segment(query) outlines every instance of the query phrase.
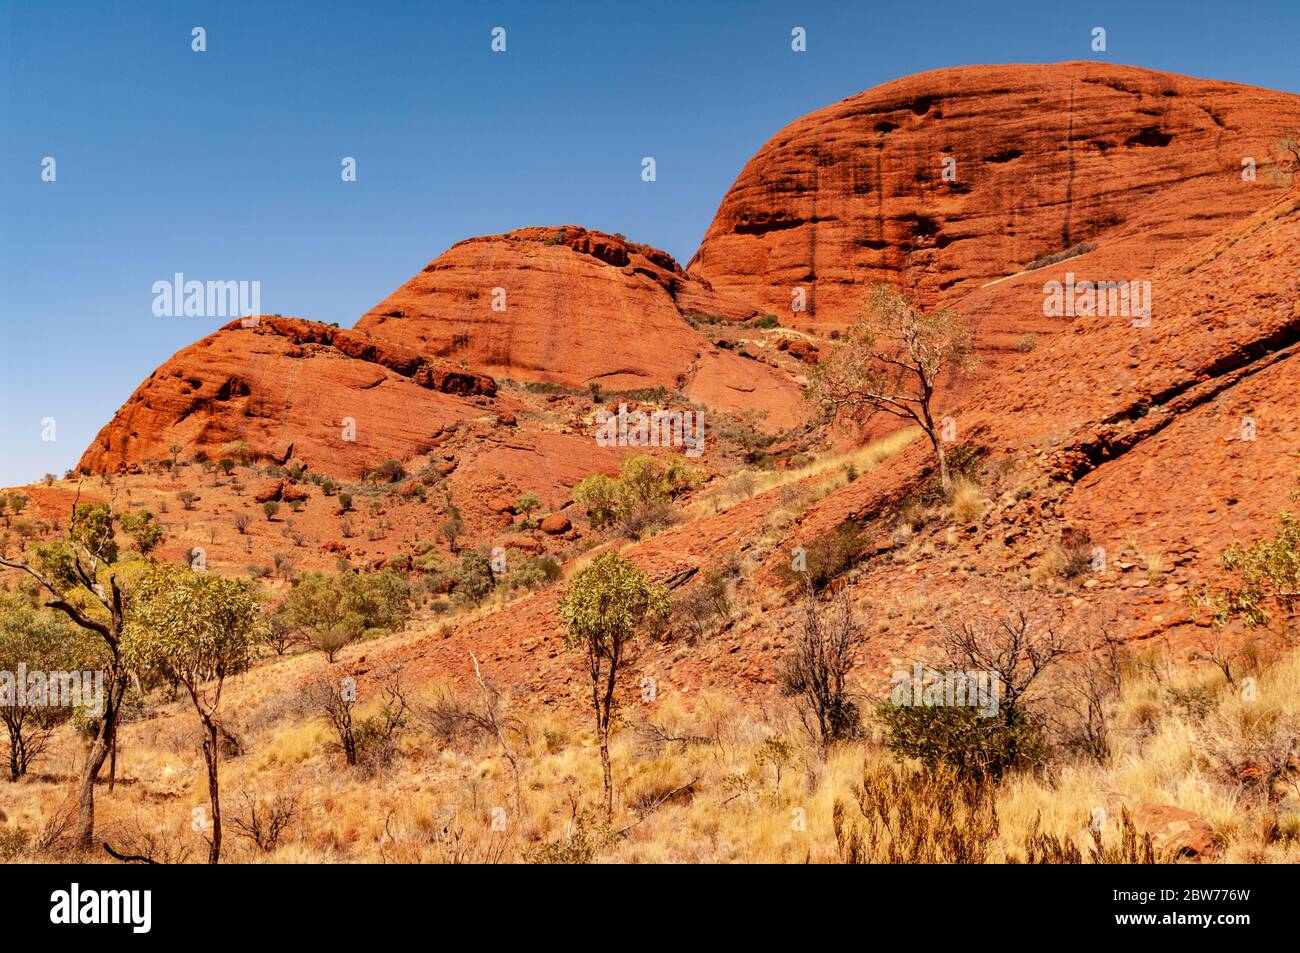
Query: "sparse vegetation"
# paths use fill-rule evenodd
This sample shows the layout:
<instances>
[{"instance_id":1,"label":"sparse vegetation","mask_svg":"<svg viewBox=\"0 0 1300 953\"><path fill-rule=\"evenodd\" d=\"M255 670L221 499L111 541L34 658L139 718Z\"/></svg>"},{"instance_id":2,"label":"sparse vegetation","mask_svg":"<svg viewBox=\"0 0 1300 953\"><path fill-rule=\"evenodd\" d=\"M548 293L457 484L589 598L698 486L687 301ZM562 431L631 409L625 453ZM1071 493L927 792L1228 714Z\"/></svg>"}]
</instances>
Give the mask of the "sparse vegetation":
<instances>
[{"instance_id":1,"label":"sparse vegetation","mask_svg":"<svg viewBox=\"0 0 1300 953\"><path fill-rule=\"evenodd\" d=\"M1084 241L1065 249L1044 255L1034 259L1024 266L1024 271L1036 270L1075 257L1088 253L1096 249L1096 243Z\"/></svg>"},{"instance_id":2,"label":"sparse vegetation","mask_svg":"<svg viewBox=\"0 0 1300 953\"><path fill-rule=\"evenodd\" d=\"M119 524L135 542L137 551L141 556L148 557L165 538L165 529L155 521L154 514L147 510L121 514L118 519Z\"/></svg>"},{"instance_id":3,"label":"sparse vegetation","mask_svg":"<svg viewBox=\"0 0 1300 953\"><path fill-rule=\"evenodd\" d=\"M781 671L782 691L799 699L799 717L810 737L823 747L854 736L860 729L860 717L857 706L849 697L847 677L857 663L866 640L865 630L855 616L852 605L845 595L830 606L808 585L803 601L801 627L792 650L785 658Z\"/></svg>"},{"instance_id":4,"label":"sparse vegetation","mask_svg":"<svg viewBox=\"0 0 1300 953\"><path fill-rule=\"evenodd\" d=\"M811 394L833 413L861 422L880 411L915 422L929 438L935 454L941 486L947 492L950 482L948 464L939 422L934 419L934 394L943 373L967 373L976 363L972 335L961 316L947 308L926 313L896 288L881 284L872 291L862 312L856 317L853 325L814 372Z\"/></svg>"},{"instance_id":5,"label":"sparse vegetation","mask_svg":"<svg viewBox=\"0 0 1300 953\"><path fill-rule=\"evenodd\" d=\"M529 525L532 513L541 508L542 502L535 492L527 491L520 494L516 501L515 506L516 512L522 515L524 524Z\"/></svg>"},{"instance_id":6,"label":"sparse vegetation","mask_svg":"<svg viewBox=\"0 0 1300 953\"><path fill-rule=\"evenodd\" d=\"M637 539L668 523L672 518L671 503L701 481L701 474L677 456L662 458L642 454L628 457L624 462L617 480L601 474L592 474L574 488L574 500L586 509L593 528L603 528L616 523L628 537Z\"/></svg>"},{"instance_id":7,"label":"sparse vegetation","mask_svg":"<svg viewBox=\"0 0 1300 953\"><path fill-rule=\"evenodd\" d=\"M410 588L401 575L391 570L369 574L341 573L333 575L317 572L305 573L298 578L276 614L278 624L297 633L332 663L341 649L357 639L376 637L404 626L410 612Z\"/></svg>"},{"instance_id":8,"label":"sparse vegetation","mask_svg":"<svg viewBox=\"0 0 1300 953\"><path fill-rule=\"evenodd\" d=\"M577 574L560 604L560 612L567 630L566 645L583 652L591 685L593 709L602 765L606 815L613 814L613 787L609 745L610 729L618 677L628 646L648 622L666 616L669 610L668 596L660 587L652 585L637 566L616 553L610 552L599 556Z\"/></svg>"}]
</instances>

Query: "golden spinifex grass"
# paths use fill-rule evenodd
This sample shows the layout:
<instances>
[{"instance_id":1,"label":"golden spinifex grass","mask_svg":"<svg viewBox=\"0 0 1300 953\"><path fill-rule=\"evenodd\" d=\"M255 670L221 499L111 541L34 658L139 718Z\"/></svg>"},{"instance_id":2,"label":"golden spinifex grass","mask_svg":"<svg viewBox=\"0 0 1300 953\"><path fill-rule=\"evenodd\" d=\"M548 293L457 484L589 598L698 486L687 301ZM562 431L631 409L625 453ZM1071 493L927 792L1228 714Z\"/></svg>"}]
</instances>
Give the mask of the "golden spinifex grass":
<instances>
[{"instance_id":1,"label":"golden spinifex grass","mask_svg":"<svg viewBox=\"0 0 1300 953\"><path fill-rule=\"evenodd\" d=\"M960 805L939 823L925 790L957 784L949 774L918 783L919 771L866 738L819 750L783 706L744 707L720 694L662 698L654 707L623 705L610 745L615 787L615 814L604 817L600 763L588 712L538 710L521 697L499 694L496 711L520 773L520 789L496 733L484 727L480 695L441 684L411 694L413 710L442 701L468 717L450 734L417 717L399 736L392 757L374 769L347 768L324 719L302 707L299 684L323 663L307 655L278 659L228 681L226 702L243 754L226 753L222 769L231 820L223 860L272 863L405 861L428 863L501 861L706 862L974 861L994 863L1026 859L1026 839L1048 834L1087 857L1094 844L1093 819L1099 806L1115 821L1101 833L1104 850L1123 851L1123 813L1147 805L1175 805L1202 818L1212 830L1217 861L1300 861L1300 810L1290 773L1274 779L1276 790L1254 791L1232 772L1225 754L1250 760L1259 744L1250 727L1261 717L1276 728L1300 719L1300 655L1290 653L1262 672L1255 701L1244 701L1205 665L1168 667L1158 660L1127 683L1115 712L1104 759L1063 759L1047 774L1014 774L979 791L952 788ZM192 810L206 802L206 777L191 714L179 700L122 727L118 785L99 796L100 830L116 850L174 861L201 861L205 853L202 834L192 830ZM60 730L38 771L18 784L0 785L0 849L11 862L71 857L59 827L82 744L70 726ZM284 793L293 792L292 815L268 851L246 833L256 812L263 826L285 808ZM1197 715L1172 702L1171 688L1203 687L1207 707ZM359 701L355 719L375 716L382 698ZM900 823L905 804L915 815ZM100 851L83 859L108 860Z\"/></svg>"}]
</instances>

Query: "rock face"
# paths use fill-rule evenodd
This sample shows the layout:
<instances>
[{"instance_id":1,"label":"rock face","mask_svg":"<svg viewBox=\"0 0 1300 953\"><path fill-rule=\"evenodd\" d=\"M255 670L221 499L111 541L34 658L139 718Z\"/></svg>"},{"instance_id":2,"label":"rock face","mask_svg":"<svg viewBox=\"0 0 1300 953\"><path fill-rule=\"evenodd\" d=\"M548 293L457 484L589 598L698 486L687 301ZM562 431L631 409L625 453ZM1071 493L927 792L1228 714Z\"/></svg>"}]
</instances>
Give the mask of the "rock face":
<instances>
[{"instance_id":1,"label":"rock face","mask_svg":"<svg viewBox=\"0 0 1300 953\"><path fill-rule=\"evenodd\" d=\"M876 280L898 283L928 303L952 301L1024 269L1031 261L1089 241L1098 247L1086 265L1117 279L1151 266L1171 247L1209 234L1272 200L1283 129L1300 126L1300 96L1102 63L1078 62L1052 65L965 67L928 72L890 82L798 119L781 130L751 159L725 197L686 275L709 281L715 290L747 301L795 326L844 323L859 308L866 289ZM1010 313L976 314L984 346L1008 346L1013 335L1048 330L1032 306ZM806 313L792 312L792 290L806 289ZM1249 157L1256 162L1256 181L1242 181L1243 162Z\"/></svg>"},{"instance_id":2,"label":"rock face","mask_svg":"<svg viewBox=\"0 0 1300 953\"><path fill-rule=\"evenodd\" d=\"M607 391L660 387L678 391L719 410L765 412L769 426L779 430L804 418L798 387L778 372L714 346L686 321L696 316L736 321L759 314L750 304L714 292L707 281L686 275L667 253L614 236L571 226L530 228L459 242L360 319L356 328L434 356L458 362L495 377L579 387L597 384Z\"/></svg>"},{"instance_id":3,"label":"rock face","mask_svg":"<svg viewBox=\"0 0 1300 953\"><path fill-rule=\"evenodd\" d=\"M471 400L495 395L495 381L355 331L281 317L265 317L253 328L236 321L176 354L156 371L135 392L85 451L78 467L87 472L112 471L169 456L168 446L179 443L189 455L202 451L214 460L241 441L253 459L283 462L292 457L326 473L350 477L389 458L404 458L434 446L444 432L483 410Z\"/></svg>"},{"instance_id":4,"label":"rock face","mask_svg":"<svg viewBox=\"0 0 1300 953\"><path fill-rule=\"evenodd\" d=\"M1276 201L1202 242L1193 242L1142 278L1151 282L1154 305L1148 326L1113 315L1082 316L1032 354L1023 355L1002 380L984 380L951 410L961 441L1055 487L1052 502L1004 500L997 504L1008 525L995 550L1043 548L1031 536L1047 517L1086 531L1091 544L1107 554L1105 568L1088 581L1140 603L1149 622L1125 625L1126 634L1150 634L1187 617L1187 592L1224 572L1218 558L1229 545L1250 542L1275 532L1277 514L1290 508L1296 482L1295 447L1300 444L1300 191L1300 186L1272 193ZM918 441L880 470L815 504L778 552L827 536L844 523L869 524L911 490L934 467L931 453ZM1115 555L1131 544L1138 552L1157 556L1155 572L1133 573ZM1038 281L1030 274L1005 283ZM1164 573L1176 566L1180 572L1169 581Z\"/></svg>"}]
</instances>

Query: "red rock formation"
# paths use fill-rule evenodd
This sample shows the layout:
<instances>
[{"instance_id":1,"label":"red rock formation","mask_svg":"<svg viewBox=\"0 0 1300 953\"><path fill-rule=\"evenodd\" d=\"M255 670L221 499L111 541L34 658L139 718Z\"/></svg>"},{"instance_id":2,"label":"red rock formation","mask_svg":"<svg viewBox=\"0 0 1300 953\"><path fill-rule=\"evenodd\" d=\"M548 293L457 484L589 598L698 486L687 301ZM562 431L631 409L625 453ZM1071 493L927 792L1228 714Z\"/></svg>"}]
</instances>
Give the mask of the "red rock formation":
<instances>
[{"instance_id":1,"label":"red rock formation","mask_svg":"<svg viewBox=\"0 0 1300 953\"><path fill-rule=\"evenodd\" d=\"M495 377L580 387L599 383L606 391L658 387L679 391L718 410L763 412L773 430L790 426L806 416L797 388L785 375L714 346L684 319L697 315L737 321L758 314L749 304L715 293L706 281L687 276L666 252L573 226L536 227L459 242L360 319L356 328L431 355L457 361Z\"/></svg>"},{"instance_id":2,"label":"red rock formation","mask_svg":"<svg viewBox=\"0 0 1300 953\"><path fill-rule=\"evenodd\" d=\"M981 382L952 412L961 443L987 451L1025 473L1043 474L1055 488L1052 500L1003 501L1008 529L998 535L997 552L1028 551L1052 539L1032 541L1048 510L1060 524L1085 528L1092 543L1111 554L1109 569L1095 580L1103 586L1120 585L1113 555L1131 543L1206 579L1223 572L1217 560L1227 546L1273 534L1277 514L1289 507L1296 482L1295 448L1300 444L1300 188L1293 188L1271 205L1203 242L1195 243L1148 275L1155 304L1149 326L1134 326L1130 318L1099 315L1082 317L1031 355L1024 355L1004 379ZM843 522L869 523L924 480L934 461L919 441L885 467L815 505L782 549L827 536ZM1154 622L1166 625L1186 613L1185 591L1152 594L1165 602ZM1032 274L1012 281L1037 282Z\"/></svg>"},{"instance_id":3,"label":"red rock formation","mask_svg":"<svg viewBox=\"0 0 1300 953\"><path fill-rule=\"evenodd\" d=\"M253 328L234 322L176 354L149 377L102 430L84 454L78 467L87 472L110 471L169 456L168 446L180 443L189 455L202 451L215 460L233 443L243 442L254 459L284 462L291 456L325 473L352 477L388 458L406 458L437 443L440 435L483 410L469 399L495 394L492 378L474 374L361 333L293 319L266 316Z\"/></svg>"},{"instance_id":4,"label":"red rock formation","mask_svg":"<svg viewBox=\"0 0 1300 953\"><path fill-rule=\"evenodd\" d=\"M936 626L1034 600L1038 612L1047 599L1087 627L1114 616L1109 631L1121 638L1177 635L1188 617L1187 594L1222 576L1218 556L1231 541L1250 542L1274 531L1276 514L1291 505L1300 421L1300 191L1293 190L1269 207L1176 256L1152 275L1157 305L1149 328L1098 315L1083 319L1020 361L1006 380L982 382L956 411L961 440L987 452L1027 494L992 492L984 516L967 526L942 521L927 541L939 549L932 558L916 551L901 562L880 557L864 560L845 582L864 611L925 606L907 622L874 636L863 677L884 676L902 659L913 659ZM845 521L856 523L886 552L897 523L897 504L929 481L933 458L922 440L811 506L775 547L754 532L782 507L783 486L668 530L621 551L664 584L716 566L720 553L761 555L770 571L788 565L792 549L828 540ZM563 590L552 588L517 601L504 611L476 617L389 652L390 658L414 658L411 679L471 678L467 652L484 643L500 647L494 664L544 697L579 704L557 605ZM734 631L695 652L640 656L637 671L676 685L722 685L735 696L775 682L784 645L771 636L799 624L798 607L774 608L748 632ZM1051 587L1027 587L1029 571L1064 526L1078 526L1109 554L1107 568L1059 596ZM1165 560L1168 576L1129 570L1118 555L1128 540ZM1157 809L1143 818L1157 834L1196 833L1194 822ZM1170 836L1169 845L1189 856L1205 856L1205 843ZM1243 439L1242 417L1255 419L1254 440Z\"/></svg>"},{"instance_id":5,"label":"red rock formation","mask_svg":"<svg viewBox=\"0 0 1300 953\"><path fill-rule=\"evenodd\" d=\"M857 309L870 282L891 281L917 293L927 303L955 300L1023 269L1031 261L1087 241L1099 246L1088 267L1121 276L1149 267L1176 245L1207 235L1268 202L1277 192L1270 184L1282 129L1300 125L1300 96L1093 61L1050 65L961 67L923 73L881 85L794 121L776 134L748 163L726 195L687 273L796 325L842 323ZM1020 333L1047 330L1033 307L978 314L985 346L1006 346ZM797 287L807 288L807 315L792 313L791 292ZM1256 182L1242 182L1242 162L1250 156L1258 163ZM954 159L954 181L945 181L945 159Z\"/></svg>"}]
</instances>

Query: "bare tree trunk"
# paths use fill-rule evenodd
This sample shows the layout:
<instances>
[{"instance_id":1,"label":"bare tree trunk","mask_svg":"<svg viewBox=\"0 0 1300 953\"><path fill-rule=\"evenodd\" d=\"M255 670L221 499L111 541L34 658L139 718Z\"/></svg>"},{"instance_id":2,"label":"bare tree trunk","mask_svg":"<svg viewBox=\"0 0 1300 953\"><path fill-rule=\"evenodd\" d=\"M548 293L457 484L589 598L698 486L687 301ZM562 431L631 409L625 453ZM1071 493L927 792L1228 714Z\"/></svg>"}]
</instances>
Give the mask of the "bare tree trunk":
<instances>
[{"instance_id":1,"label":"bare tree trunk","mask_svg":"<svg viewBox=\"0 0 1300 953\"><path fill-rule=\"evenodd\" d=\"M202 715L204 733L203 742L203 754L207 768L209 793L211 805L213 830L210 843L209 864L217 864L220 858L222 831L218 776L218 730L216 722L210 716Z\"/></svg>"},{"instance_id":2,"label":"bare tree trunk","mask_svg":"<svg viewBox=\"0 0 1300 953\"><path fill-rule=\"evenodd\" d=\"M602 767L606 814L612 816L613 811L612 796L612 776L608 737L608 714L604 713L598 720L598 728L600 744L600 752Z\"/></svg>"},{"instance_id":3,"label":"bare tree trunk","mask_svg":"<svg viewBox=\"0 0 1300 953\"><path fill-rule=\"evenodd\" d=\"M606 686L602 698L601 687L601 658L596 648L593 646L589 648L589 662L592 687L592 699L601 759L606 812L609 817L613 814L612 794L612 775L608 740L610 711L616 674L616 662L612 662L606 679Z\"/></svg>"},{"instance_id":4,"label":"bare tree trunk","mask_svg":"<svg viewBox=\"0 0 1300 953\"><path fill-rule=\"evenodd\" d=\"M28 772L33 754L29 746L32 736L24 737L20 731L16 739L16 768L18 776L25 776Z\"/></svg>"},{"instance_id":5,"label":"bare tree trunk","mask_svg":"<svg viewBox=\"0 0 1300 953\"><path fill-rule=\"evenodd\" d=\"M9 724L8 729L10 737L10 759L9 757L11 781L17 781L21 774L20 767L20 736L13 726Z\"/></svg>"},{"instance_id":6,"label":"bare tree trunk","mask_svg":"<svg viewBox=\"0 0 1300 953\"><path fill-rule=\"evenodd\" d=\"M110 793L114 792L116 777L117 753L117 725L115 721L110 741L110 748L109 771L108 789Z\"/></svg>"},{"instance_id":7,"label":"bare tree trunk","mask_svg":"<svg viewBox=\"0 0 1300 953\"><path fill-rule=\"evenodd\" d=\"M613 791L611 762L609 750L609 735L618 663L618 658L616 653L610 662L601 712L600 725L600 743L607 816L613 816Z\"/></svg>"},{"instance_id":8,"label":"bare tree trunk","mask_svg":"<svg viewBox=\"0 0 1300 953\"><path fill-rule=\"evenodd\" d=\"M943 490L946 494L951 491L951 481L942 440L931 424L926 430L928 436L932 444L938 463L940 483Z\"/></svg>"},{"instance_id":9,"label":"bare tree trunk","mask_svg":"<svg viewBox=\"0 0 1300 953\"><path fill-rule=\"evenodd\" d=\"M12 708L6 707L0 715L0 719L4 724L9 740L9 762L11 781L16 781L24 772L26 759L22 751L23 744L22 731L22 726L25 716L23 711L16 707Z\"/></svg>"},{"instance_id":10,"label":"bare tree trunk","mask_svg":"<svg viewBox=\"0 0 1300 953\"><path fill-rule=\"evenodd\" d=\"M89 750L78 786L78 818L72 839L76 845L86 849L92 849L94 837L94 785L109 754L110 738L116 727L119 710L126 687L127 675L115 661L108 672L109 687L97 735Z\"/></svg>"}]
</instances>

